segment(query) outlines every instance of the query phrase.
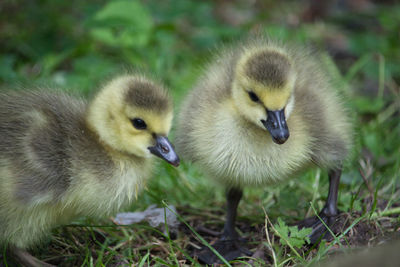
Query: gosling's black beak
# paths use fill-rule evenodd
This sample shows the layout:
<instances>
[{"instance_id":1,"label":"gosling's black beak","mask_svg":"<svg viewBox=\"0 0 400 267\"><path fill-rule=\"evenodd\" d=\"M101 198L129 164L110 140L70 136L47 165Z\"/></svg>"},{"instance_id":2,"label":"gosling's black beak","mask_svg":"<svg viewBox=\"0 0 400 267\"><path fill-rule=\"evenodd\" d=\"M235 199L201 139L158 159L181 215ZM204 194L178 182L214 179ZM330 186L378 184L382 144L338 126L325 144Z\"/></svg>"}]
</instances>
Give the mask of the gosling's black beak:
<instances>
[{"instance_id":1,"label":"gosling's black beak","mask_svg":"<svg viewBox=\"0 0 400 267\"><path fill-rule=\"evenodd\" d=\"M273 111L267 110L267 120L262 120L262 122L268 131L269 131L274 142L278 144L282 144L286 142L286 141L289 137L289 129L288 129L285 117L284 109L280 109L282 110Z\"/></svg>"},{"instance_id":2,"label":"gosling's black beak","mask_svg":"<svg viewBox=\"0 0 400 267\"><path fill-rule=\"evenodd\" d=\"M163 159L169 163L176 167L179 166L180 162L179 158L175 151L174 150L173 146L169 141L167 137L163 136L156 136L156 142L155 146L149 147L148 148L151 153Z\"/></svg>"}]
</instances>

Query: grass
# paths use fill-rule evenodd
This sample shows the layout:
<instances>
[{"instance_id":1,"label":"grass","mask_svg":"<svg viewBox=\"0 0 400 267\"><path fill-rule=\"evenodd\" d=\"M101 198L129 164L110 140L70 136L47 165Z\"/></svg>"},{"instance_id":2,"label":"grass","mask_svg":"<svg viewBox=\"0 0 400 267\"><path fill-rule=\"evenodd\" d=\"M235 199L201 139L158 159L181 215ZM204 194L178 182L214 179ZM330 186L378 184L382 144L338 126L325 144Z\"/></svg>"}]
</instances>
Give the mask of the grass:
<instances>
[{"instance_id":1,"label":"grass","mask_svg":"<svg viewBox=\"0 0 400 267\"><path fill-rule=\"evenodd\" d=\"M156 76L170 87L177 107L196 80L213 49L222 43L229 43L248 34L256 28L264 30L273 37L311 45L327 52L325 62L354 117L355 141L353 152L344 169L339 196L339 207L343 214L345 229L333 242L324 242L318 247L294 247L289 236L285 246L280 242L276 227L279 217L288 225L322 209L329 185L326 170L311 170L286 183L263 188L248 188L239 207L238 229L249 241L250 248L261 256L257 259L244 258L225 264L238 265L307 266L327 257L334 252L356 247L379 244L382 240L391 238L399 228L400 128L400 78L398 33L400 6L376 4L366 10L352 10L348 7L331 7L331 14L309 23L302 17L307 8L305 1L289 1L283 6L267 2L234 2L225 6L209 1L162 1L145 1L119 2L127 11L128 16L111 2L101 1L75 1L54 5L51 0L35 4L25 1L32 11L24 17L18 16L25 5L6 0L0 6L5 11L0 38L8 41L0 43L0 86L54 85L87 96L108 77L125 69L140 68ZM115 226L109 218L98 219L85 218L54 230L53 237L32 253L38 257L59 266L199 266L196 260L191 261L193 249L216 238L204 232L204 227L218 232L223 227L225 202L223 188L215 185L194 166L185 162L177 169L161 162L148 187L128 210L143 210L153 203L161 207L171 204L176 206L181 224L177 234L166 233L142 223L129 226ZM129 36L137 36L137 41Z\"/></svg>"}]
</instances>

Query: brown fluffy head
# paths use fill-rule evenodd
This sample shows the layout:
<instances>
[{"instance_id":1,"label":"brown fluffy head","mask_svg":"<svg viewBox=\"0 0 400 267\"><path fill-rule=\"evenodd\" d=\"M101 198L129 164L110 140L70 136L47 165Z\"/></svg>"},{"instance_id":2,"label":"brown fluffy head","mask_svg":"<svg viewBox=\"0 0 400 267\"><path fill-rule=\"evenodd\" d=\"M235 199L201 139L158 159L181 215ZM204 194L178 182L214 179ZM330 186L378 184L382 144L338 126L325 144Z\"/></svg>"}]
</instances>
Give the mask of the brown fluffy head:
<instances>
[{"instance_id":1,"label":"brown fluffy head","mask_svg":"<svg viewBox=\"0 0 400 267\"><path fill-rule=\"evenodd\" d=\"M142 76L136 75L127 75L116 78L103 87L91 103L88 111L87 122L92 129L97 133L101 141L106 144L114 150L142 157L148 157L151 155L147 147L155 145L155 136L166 136L170 130L173 116L172 102L166 89L162 86Z\"/></svg>"},{"instance_id":2,"label":"brown fluffy head","mask_svg":"<svg viewBox=\"0 0 400 267\"><path fill-rule=\"evenodd\" d=\"M262 50L249 57L243 64L243 69L246 75L251 79L257 82L266 86L271 90L283 88L287 82L291 69L291 65L287 57L275 51Z\"/></svg>"},{"instance_id":3,"label":"brown fluffy head","mask_svg":"<svg viewBox=\"0 0 400 267\"><path fill-rule=\"evenodd\" d=\"M131 78L131 82L127 81L126 85L127 87L125 95L125 102L130 105L139 108L147 109L152 111L161 113L166 112L171 108L171 102L167 94L165 89L159 86L148 80L142 79L135 79L137 80Z\"/></svg>"}]
</instances>

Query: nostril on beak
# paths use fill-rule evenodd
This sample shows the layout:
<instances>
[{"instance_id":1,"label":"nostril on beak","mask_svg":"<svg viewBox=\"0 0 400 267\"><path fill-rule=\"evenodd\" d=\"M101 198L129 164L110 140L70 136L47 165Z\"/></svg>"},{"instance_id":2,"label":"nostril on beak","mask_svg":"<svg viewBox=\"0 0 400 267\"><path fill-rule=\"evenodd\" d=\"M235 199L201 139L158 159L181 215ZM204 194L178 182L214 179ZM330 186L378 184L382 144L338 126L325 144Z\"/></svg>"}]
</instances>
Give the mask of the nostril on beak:
<instances>
[{"instance_id":1,"label":"nostril on beak","mask_svg":"<svg viewBox=\"0 0 400 267\"><path fill-rule=\"evenodd\" d=\"M170 151L168 147L164 146L161 146L161 149L163 153L168 153Z\"/></svg>"}]
</instances>

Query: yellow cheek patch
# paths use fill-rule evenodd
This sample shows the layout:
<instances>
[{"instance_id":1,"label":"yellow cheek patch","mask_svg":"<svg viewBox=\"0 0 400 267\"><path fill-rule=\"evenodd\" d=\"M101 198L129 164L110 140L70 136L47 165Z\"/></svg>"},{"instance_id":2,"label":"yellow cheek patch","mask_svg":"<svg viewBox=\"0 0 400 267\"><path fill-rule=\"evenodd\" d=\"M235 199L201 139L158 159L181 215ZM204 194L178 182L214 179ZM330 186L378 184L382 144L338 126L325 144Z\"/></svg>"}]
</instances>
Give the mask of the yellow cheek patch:
<instances>
[{"instance_id":1,"label":"yellow cheek patch","mask_svg":"<svg viewBox=\"0 0 400 267\"><path fill-rule=\"evenodd\" d=\"M264 104L267 109L272 110L279 110L285 107L291 94L291 91L287 89L279 89L277 90L265 90L261 93L259 97L260 99Z\"/></svg>"},{"instance_id":2,"label":"yellow cheek patch","mask_svg":"<svg viewBox=\"0 0 400 267\"><path fill-rule=\"evenodd\" d=\"M165 114L159 115L161 114L149 114L148 119L149 123L148 124L149 129L153 132L157 134L168 135L169 132L172 124L173 112L172 114L172 111Z\"/></svg>"},{"instance_id":3,"label":"yellow cheek patch","mask_svg":"<svg viewBox=\"0 0 400 267\"><path fill-rule=\"evenodd\" d=\"M268 110L279 110L285 107L292 93L291 84L287 83L284 87L280 88L270 88L263 85L259 83L255 82L250 79L246 77L240 76L242 80L240 85L244 90L249 91L253 91Z\"/></svg>"},{"instance_id":4,"label":"yellow cheek patch","mask_svg":"<svg viewBox=\"0 0 400 267\"><path fill-rule=\"evenodd\" d=\"M167 135L170 130L172 124L173 114L173 110L168 110L162 113L137 108L133 109L129 107L126 112L127 116L130 118L136 117L140 118L146 122L147 126L147 132L155 133L158 134Z\"/></svg>"}]
</instances>

